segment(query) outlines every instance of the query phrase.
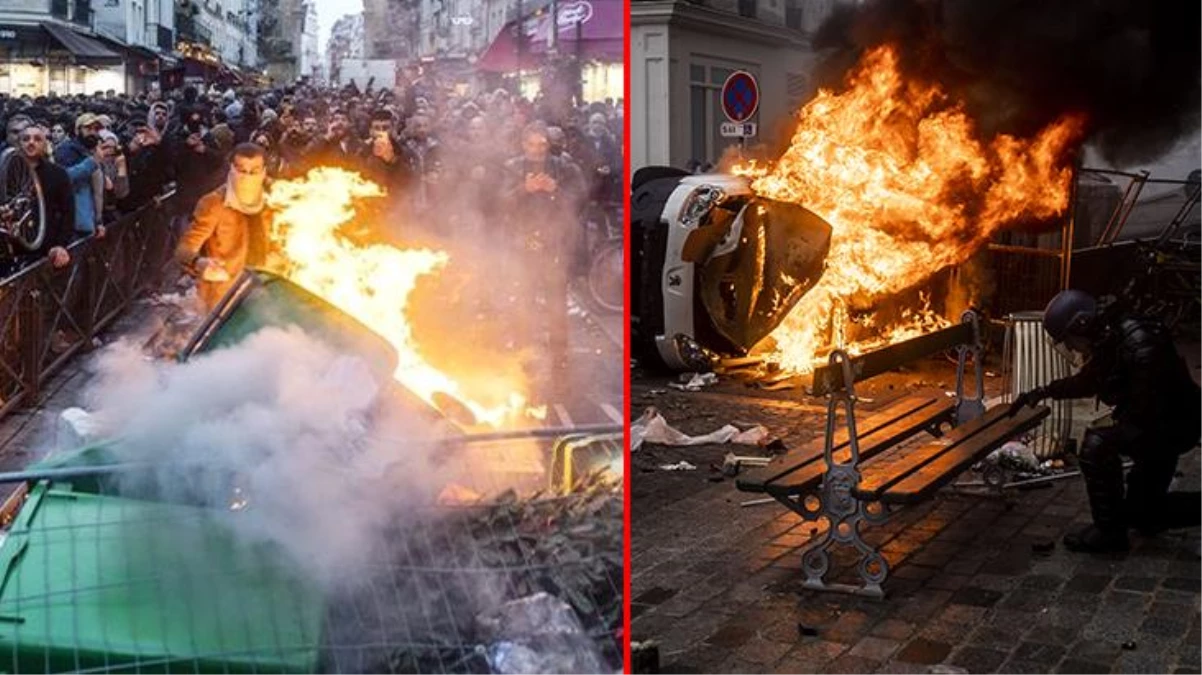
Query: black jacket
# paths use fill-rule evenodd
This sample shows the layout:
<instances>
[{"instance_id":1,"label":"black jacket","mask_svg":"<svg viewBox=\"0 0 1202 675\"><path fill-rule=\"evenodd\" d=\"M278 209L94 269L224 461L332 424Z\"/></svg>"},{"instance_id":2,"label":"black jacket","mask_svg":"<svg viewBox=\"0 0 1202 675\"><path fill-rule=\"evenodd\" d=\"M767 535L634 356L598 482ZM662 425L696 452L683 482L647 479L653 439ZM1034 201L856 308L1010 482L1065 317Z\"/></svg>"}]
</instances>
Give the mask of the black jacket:
<instances>
[{"instance_id":1,"label":"black jacket","mask_svg":"<svg viewBox=\"0 0 1202 675\"><path fill-rule=\"evenodd\" d=\"M68 246L74 237L75 202L71 182L65 169L47 160L41 160L34 171L42 187L46 214L46 231L42 245L36 253L40 256L45 256L54 246Z\"/></svg>"},{"instance_id":2,"label":"black jacket","mask_svg":"<svg viewBox=\"0 0 1202 675\"><path fill-rule=\"evenodd\" d=\"M1103 403L1113 406L1115 422L1131 424L1153 435L1169 436L1191 446L1199 437L1199 427L1202 422L1202 391L1193 379L1183 358L1178 354L1168 330L1155 320L1123 314L1110 317L1091 347L1089 360L1076 375L1053 382L1046 387L1047 394L1054 400L1095 396Z\"/></svg>"}]
</instances>

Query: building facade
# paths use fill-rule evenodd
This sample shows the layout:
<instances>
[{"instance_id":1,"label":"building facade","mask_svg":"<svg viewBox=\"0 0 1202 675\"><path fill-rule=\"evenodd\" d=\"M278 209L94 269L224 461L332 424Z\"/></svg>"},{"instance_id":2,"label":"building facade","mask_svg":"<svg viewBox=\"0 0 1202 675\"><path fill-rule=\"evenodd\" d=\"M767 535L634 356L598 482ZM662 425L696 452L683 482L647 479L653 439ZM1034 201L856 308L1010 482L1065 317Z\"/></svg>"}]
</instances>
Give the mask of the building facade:
<instances>
[{"instance_id":1,"label":"building facade","mask_svg":"<svg viewBox=\"0 0 1202 675\"><path fill-rule=\"evenodd\" d=\"M833 11L836 0L703 0L697 3L680 0L634 1L631 5L630 63L631 73L631 146L629 150L632 168L654 165L686 166L691 160L715 163L741 140L721 136L720 125L726 120L721 108L720 91L728 75L740 69L755 75L760 93L758 110L751 120L758 125L758 136L747 140L752 143L790 133L791 116L814 91L811 73L815 60L809 38Z\"/></svg>"},{"instance_id":2,"label":"building facade","mask_svg":"<svg viewBox=\"0 0 1202 675\"><path fill-rule=\"evenodd\" d=\"M122 55L124 62L124 91L134 93L156 87L162 67L172 65L176 61L172 54L175 48L175 13L173 0L92 0L92 22L95 33L112 49Z\"/></svg>"},{"instance_id":3,"label":"building facade","mask_svg":"<svg viewBox=\"0 0 1202 675\"><path fill-rule=\"evenodd\" d=\"M74 94L113 90L117 92L129 92L126 80L126 55L103 40L95 31L91 0L0 0L0 90L15 95Z\"/></svg>"},{"instance_id":4,"label":"building facade","mask_svg":"<svg viewBox=\"0 0 1202 675\"><path fill-rule=\"evenodd\" d=\"M307 77L314 81L322 80L322 67L319 43L319 28L316 2L311 0L305 3L305 14L301 34L298 73L298 77Z\"/></svg>"},{"instance_id":5,"label":"building facade","mask_svg":"<svg viewBox=\"0 0 1202 675\"><path fill-rule=\"evenodd\" d=\"M317 55L317 14L315 0L259 0L261 7L258 40L259 52L268 76L276 82L290 83L303 76L312 77Z\"/></svg>"},{"instance_id":6,"label":"building facade","mask_svg":"<svg viewBox=\"0 0 1202 675\"><path fill-rule=\"evenodd\" d=\"M331 34L326 51L329 59L325 74L329 82L337 84L342 82L342 62L349 59L362 60L365 55L364 14L344 15L332 25Z\"/></svg>"}]
</instances>

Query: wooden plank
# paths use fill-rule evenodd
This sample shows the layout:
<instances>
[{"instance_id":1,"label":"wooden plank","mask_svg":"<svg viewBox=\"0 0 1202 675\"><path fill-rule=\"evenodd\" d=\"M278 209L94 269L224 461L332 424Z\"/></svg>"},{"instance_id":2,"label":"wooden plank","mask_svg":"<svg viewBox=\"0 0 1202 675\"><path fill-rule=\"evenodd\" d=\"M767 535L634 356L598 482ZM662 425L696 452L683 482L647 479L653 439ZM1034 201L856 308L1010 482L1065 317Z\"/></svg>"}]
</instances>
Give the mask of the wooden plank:
<instances>
[{"instance_id":1,"label":"wooden plank","mask_svg":"<svg viewBox=\"0 0 1202 675\"><path fill-rule=\"evenodd\" d=\"M955 428L936 441L914 449L895 459L892 452L888 457L862 467L860 486L852 491L858 498L869 500L881 499L884 494L912 476L921 475L932 481L944 476L951 477L1016 434L1033 427L1050 414L1050 409L1043 406L1025 409L1012 418L1007 417L1008 403L989 409L984 416Z\"/></svg>"},{"instance_id":2,"label":"wooden plank","mask_svg":"<svg viewBox=\"0 0 1202 675\"><path fill-rule=\"evenodd\" d=\"M882 501L899 504L909 504L925 499L932 493L953 480L962 472L1017 435L1035 427L1050 414L1050 407L1040 406L1033 409L1027 408L1012 418L1004 417L999 423L991 425L966 440L958 446L891 487L882 496ZM1004 412L1008 405L997 406Z\"/></svg>"},{"instance_id":3,"label":"wooden plank","mask_svg":"<svg viewBox=\"0 0 1202 675\"><path fill-rule=\"evenodd\" d=\"M952 348L962 344L972 344L974 338L971 324L963 323L885 347L851 359L854 381L862 381L920 359ZM812 395L824 395L843 386L842 369L829 363L813 371Z\"/></svg>"},{"instance_id":4,"label":"wooden plank","mask_svg":"<svg viewBox=\"0 0 1202 675\"><path fill-rule=\"evenodd\" d=\"M761 492L765 485L803 467L807 464L823 457L825 440L822 435L810 442L777 458L768 465L742 474L736 482L737 488L744 491ZM899 419L916 411L933 404L938 394L934 392L921 392L897 400L866 418L857 420L857 430L861 436L894 423ZM846 447L848 443L848 434L845 424L837 428L834 441L836 449Z\"/></svg>"},{"instance_id":5,"label":"wooden plank","mask_svg":"<svg viewBox=\"0 0 1202 675\"><path fill-rule=\"evenodd\" d=\"M857 428L861 461L878 453L920 432L941 418L950 419L955 403L938 392L924 395L905 397L870 417L857 421ZM779 461L747 474L735 483L743 491L792 495L807 490L825 473L824 450L824 439L820 437L797 451L784 456ZM836 459L847 462L851 456L846 426L842 426L836 431L834 451Z\"/></svg>"}]
</instances>

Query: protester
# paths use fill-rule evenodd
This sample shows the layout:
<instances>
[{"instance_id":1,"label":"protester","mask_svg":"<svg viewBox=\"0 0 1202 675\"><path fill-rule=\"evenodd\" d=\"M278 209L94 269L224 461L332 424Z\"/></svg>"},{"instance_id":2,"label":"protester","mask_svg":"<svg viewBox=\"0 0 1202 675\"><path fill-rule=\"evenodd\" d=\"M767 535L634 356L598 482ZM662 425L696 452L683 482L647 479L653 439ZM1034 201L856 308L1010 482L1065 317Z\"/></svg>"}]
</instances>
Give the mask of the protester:
<instances>
[{"instance_id":1,"label":"protester","mask_svg":"<svg viewBox=\"0 0 1202 675\"><path fill-rule=\"evenodd\" d=\"M245 142L234 149L225 184L202 197L197 203L190 227L181 239L177 249L177 258L197 280L198 294L206 307L211 309L231 287L247 265L262 266L267 260L267 232L270 227L271 211L265 205L264 184L266 176L265 154L261 146Z\"/></svg>"}]
</instances>

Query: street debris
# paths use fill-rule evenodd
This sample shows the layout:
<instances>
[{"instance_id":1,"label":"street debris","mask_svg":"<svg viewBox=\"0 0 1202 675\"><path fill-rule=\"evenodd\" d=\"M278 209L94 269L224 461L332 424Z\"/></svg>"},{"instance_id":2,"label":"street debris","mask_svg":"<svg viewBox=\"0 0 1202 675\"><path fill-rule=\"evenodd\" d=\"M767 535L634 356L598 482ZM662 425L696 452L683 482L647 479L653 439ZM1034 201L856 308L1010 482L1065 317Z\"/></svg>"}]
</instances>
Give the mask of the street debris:
<instances>
[{"instance_id":1,"label":"street debris","mask_svg":"<svg viewBox=\"0 0 1202 675\"><path fill-rule=\"evenodd\" d=\"M772 503L776 501L775 499L771 498L761 498L757 499L747 500L740 503L740 507L748 507L762 505Z\"/></svg>"},{"instance_id":2,"label":"street debris","mask_svg":"<svg viewBox=\"0 0 1202 675\"><path fill-rule=\"evenodd\" d=\"M505 674L554 672L571 673L599 673L607 670L596 653L590 639L573 610L568 604L544 591L508 602L477 617L477 623L481 633L490 643L487 649L487 658L493 672Z\"/></svg>"},{"instance_id":3,"label":"street debris","mask_svg":"<svg viewBox=\"0 0 1202 675\"><path fill-rule=\"evenodd\" d=\"M681 375L678 382L668 384L669 387L683 391L695 392L699 391L703 388L717 383L718 379L717 375L711 372L705 373L686 373Z\"/></svg>"},{"instance_id":4,"label":"street debris","mask_svg":"<svg viewBox=\"0 0 1202 675\"><path fill-rule=\"evenodd\" d=\"M1121 646L1123 650L1128 651L1133 651L1137 649L1137 643L1133 640L1124 642Z\"/></svg>"},{"instance_id":5,"label":"street debris","mask_svg":"<svg viewBox=\"0 0 1202 675\"><path fill-rule=\"evenodd\" d=\"M98 438L102 432L99 422L89 413L80 407L72 407L64 410L59 414L58 437L57 446L64 449L81 447Z\"/></svg>"},{"instance_id":6,"label":"street debris","mask_svg":"<svg viewBox=\"0 0 1202 675\"><path fill-rule=\"evenodd\" d=\"M674 464L664 464L659 466L660 470L669 471L692 471L697 469L698 467L685 460L682 460Z\"/></svg>"},{"instance_id":7,"label":"street debris","mask_svg":"<svg viewBox=\"0 0 1202 675\"><path fill-rule=\"evenodd\" d=\"M990 453L986 458L986 462L1000 467L1017 471L1038 471L1040 467L1040 462L1030 447L1023 443L1016 441L1011 441L1006 443L1000 448Z\"/></svg>"},{"instance_id":8,"label":"street debris","mask_svg":"<svg viewBox=\"0 0 1202 675\"><path fill-rule=\"evenodd\" d=\"M747 445L758 445L769 437L767 429L759 425L743 431L730 423L710 433L697 436L691 436L671 427L655 407L648 407L640 418L631 425L631 451L637 451L644 442L673 446L690 446L706 444L723 444L727 443Z\"/></svg>"},{"instance_id":9,"label":"street debris","mask_svg":"<svg viewBox=\"0 0 1202 675\"><path fill-rule=\"evenodd\" d=\"M771 457L749 456L739 456L732 453L727 453L724 458L722 469L724 475L732 477L737 475L744 465L756 466L758 467L767 465L773 458Z\"/></svg>"}]
</instances>

